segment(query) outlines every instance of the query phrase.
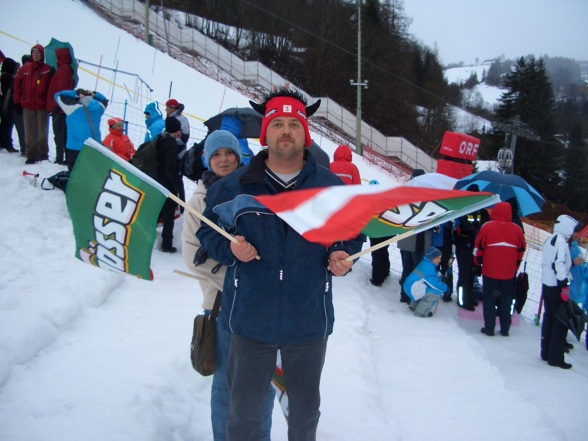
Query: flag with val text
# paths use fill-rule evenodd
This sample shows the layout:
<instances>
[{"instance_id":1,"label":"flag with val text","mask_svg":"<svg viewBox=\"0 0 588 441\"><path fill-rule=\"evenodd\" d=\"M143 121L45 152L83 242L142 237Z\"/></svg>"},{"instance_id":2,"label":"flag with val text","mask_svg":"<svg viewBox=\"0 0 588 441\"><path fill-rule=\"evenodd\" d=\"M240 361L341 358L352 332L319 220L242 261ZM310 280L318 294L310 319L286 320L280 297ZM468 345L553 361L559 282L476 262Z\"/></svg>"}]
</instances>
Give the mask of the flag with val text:
<instances>
[{"instance_id":1,"label":"flag with val text","mask_svg":"<svg viewBox=\"0 0 588 441\"><path fill-rule=\"evenodd\" d=\"M72 221L76 245L76 258L100 268L134 275L142 279L153 280L153 275L150 267L151 255L156 236L157 219L169 192L164 187L92 139L88 139L80 152L68 181L66 196L67 207Z\"/></svg>"},{"instance_id":2,"label":"flag with val text","mask_svg":"<svg viewBox=\"0 0 588 441\"><path fill-rule=\"evenodd\" d=\"M272 195L255 196L255 202L275 213L295 230L309 241L326 245L330 245L337 241L353 239L362 233L370 237L382 237L398 235L411 230L422 231L471 212L501 202L498 197L489 193L413 187L415 186L389 185L345 185L288 192ZM229 216L237 214L245 208L245 194L236 199L242 199Z\"/></svg>"}]
</instances>

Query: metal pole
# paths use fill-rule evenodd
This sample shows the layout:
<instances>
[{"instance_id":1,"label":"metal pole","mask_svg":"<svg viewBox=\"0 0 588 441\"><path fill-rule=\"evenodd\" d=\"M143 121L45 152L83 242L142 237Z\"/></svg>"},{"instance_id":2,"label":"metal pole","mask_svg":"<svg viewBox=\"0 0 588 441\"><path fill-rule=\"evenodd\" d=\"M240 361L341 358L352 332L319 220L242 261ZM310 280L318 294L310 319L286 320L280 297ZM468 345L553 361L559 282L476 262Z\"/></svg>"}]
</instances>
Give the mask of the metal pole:
<instances>
[{"instance_id":1,"label":"metal pole","mask_svg":"<svg viewBox=\"0 0 588 441\"><path fill-rule=\"evenodd\" d=\"M516 115L514 119L514 124L515 130L511 133L510 148L512 152L512 157L511 174L515 174L515 151L517 139L516 129L519 125L520 117L519 115Z\"/></svg>"},{"instance_id":2,"label":"metal pole","mask_svg":"<svg viewBox=\"0 0 588 441\"><path fill-rule=\"evenodd\" d=\"M363 149L361 141L361 82L362 84L361 77L361 0L358 0L358 31L357 42L358 46L357 51L358 55L357 66L357 104L356 127L356 151L359 155L363 156Z\"/></svg>"},{"instance_id":3,"label":"metal pole","mask_svg":"<svg viewBox=\"0 0 588 441\"><path fill-rule=\"evenodd\" d=\"M149 0L146 0L145 3L145 41L148 45L149 43Z\"/></svg>"}]
</instances>

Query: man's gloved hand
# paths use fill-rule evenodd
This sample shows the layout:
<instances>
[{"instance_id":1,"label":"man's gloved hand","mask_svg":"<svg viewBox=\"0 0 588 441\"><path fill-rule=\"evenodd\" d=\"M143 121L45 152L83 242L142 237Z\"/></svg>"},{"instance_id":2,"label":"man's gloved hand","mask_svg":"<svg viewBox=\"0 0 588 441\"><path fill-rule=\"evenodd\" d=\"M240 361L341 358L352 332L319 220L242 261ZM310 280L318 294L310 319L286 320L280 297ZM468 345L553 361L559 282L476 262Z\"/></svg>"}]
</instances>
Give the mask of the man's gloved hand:
<instances>
[{"instance_id":1,"label":"man's gloved hand","mask_svg":"<svg viewBox=\"0 0 588 441\"><path fill-rule=\"evenodd\" d=\"M204 247L201 246L197 251L195 254L193 261L194 266L198 266L203 264L207 261L208 257L207 251L206 251Z\"/></svg>"},{"instance_id":2,"label":"man's gloved hand","mask_svg":"<svg viewBox=\"0 0 588 441\"><path fill-rule=\"evenodd\" d=\"M567 278L563 280L557 280L557 287L559 288L563 288L568 286L568 280Z\"/></svg>"}]
</instances>

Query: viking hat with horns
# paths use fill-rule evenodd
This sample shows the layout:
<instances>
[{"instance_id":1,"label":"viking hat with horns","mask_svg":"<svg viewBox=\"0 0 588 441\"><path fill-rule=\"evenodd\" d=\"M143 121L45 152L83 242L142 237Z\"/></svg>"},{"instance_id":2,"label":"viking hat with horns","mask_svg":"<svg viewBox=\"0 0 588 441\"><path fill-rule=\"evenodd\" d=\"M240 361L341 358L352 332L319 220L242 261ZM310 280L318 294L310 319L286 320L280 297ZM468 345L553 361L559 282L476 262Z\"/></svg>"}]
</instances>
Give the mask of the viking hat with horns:
<instances>
[{"instance_id":1,"label":"viking hat with horns","mask_svg":"<svg viewBox=\"0 0 588 441\"><path fill-rule=\"evenodd\" d=\"M265 98L264 102L260 104L250 101L251 107L263 116L260 137L260 144L266 147L266 130L269 123L276 117L293 117L298 119L303 125L305 132L305 147L308 147L313 143L309 131L307 118L314 114L319 107L321 102L320 99L310 106L306 106L306 100L300 92L284 87L280 87Z\"/></svg>"}]
</instances>

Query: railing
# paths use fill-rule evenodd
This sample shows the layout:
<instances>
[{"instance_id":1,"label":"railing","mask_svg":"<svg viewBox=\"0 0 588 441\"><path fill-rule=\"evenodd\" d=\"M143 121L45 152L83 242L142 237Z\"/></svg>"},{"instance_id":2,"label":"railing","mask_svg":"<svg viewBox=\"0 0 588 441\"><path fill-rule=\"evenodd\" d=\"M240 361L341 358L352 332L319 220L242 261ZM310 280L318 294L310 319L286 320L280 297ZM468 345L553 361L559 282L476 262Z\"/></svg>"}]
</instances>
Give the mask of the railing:
<instances>
[{"instance_id":1,"label":"railing","mask_svg":"<svg viewBox=\"0 0 588 441\"><path fill-rule=\"evenodd\" d=\"M165 19L162 14L151 11L149 15L149 32L163 40L159 45L150 37L151 42L188 66L195 67L202 71L202 63L198 63L198 57L204 58L246 85L269 90L276 84L285 84L287 80L261 63L253 61L245 61L192 27L183 27L172 19ZM436 170L436 160L402 137L387 137L371 126L362 121L361 128L361 143L388 160L394 166L401 163L412 169L419 168L429 172ZM89 0L89 4L109 12L116 24L134 25L137 34L144 34L145 12L145 5L135 0ZM321 98L322 105L313 118L326 122L353 145L356 137L356 116L329 98ZM218 70L210 70L202 73L221 82L225 82ZM306 94L311 102L315 99ZM144 35L137 35L137 37L144 39Z\"/></svg>"}]
</instances>

